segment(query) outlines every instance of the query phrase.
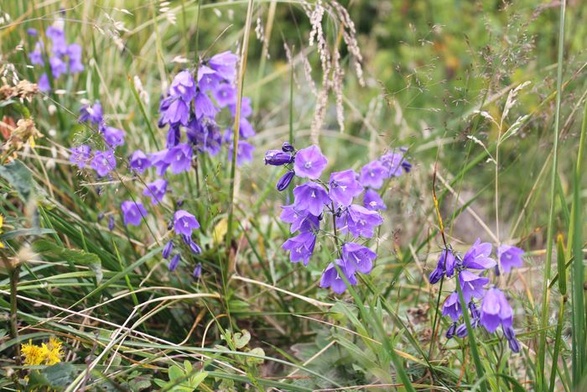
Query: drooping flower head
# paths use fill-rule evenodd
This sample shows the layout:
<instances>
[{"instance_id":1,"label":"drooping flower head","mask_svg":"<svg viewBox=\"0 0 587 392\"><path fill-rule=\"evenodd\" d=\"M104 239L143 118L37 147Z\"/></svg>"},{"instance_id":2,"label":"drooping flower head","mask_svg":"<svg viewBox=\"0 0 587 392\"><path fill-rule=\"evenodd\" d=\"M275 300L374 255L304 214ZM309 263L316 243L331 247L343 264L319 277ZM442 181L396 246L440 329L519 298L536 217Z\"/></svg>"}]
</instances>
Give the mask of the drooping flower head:
<instances>
[{"instance_id":1,"label":"drooping flower head","mask_svg":"<svg viewBox=\"0 0 587 392\"><path fill-rule=\"evenodd\" d=\"M349 274L353 274L358 271L365 274L369 274L373 267L373 262L377 256L375 252L365 246L351 242L347 242L342 247L342 260L345 261L346 269Z\"/></svg>"},{"instance_id":2,"label":"drooping flower head","mask_svg":"<svg viewBox=\"0 0 587 392\"><path fill-rule=\"evenodd\" d=\"M174 215L174 229L177 234L184 235L191 237L192 230L199 229L200 225L195 216L184 210L177 210Z\"/></svg>"},{"instance_id":3,"label":"drooping flower head","mask_svg":"<svg viewBox=\"0 0 587 392\"><path fill-rule=\"evenodd\" d=\"M316 237L314 233L309 231L307 232L302 232L296 236L290 238L282 245L282 249L290 251L290 261L294 263L302 261L304 265L307 265L313 253L316 242Z\"/></svg>"},{"instance_id":4,"label":"drooping flower head","mask_svg":"<svg viewBox=\"0 0 587 392\"><path fill-rule=\"evenodd\" d=\"M132 200L128 200L121 203L121 210L123 214L123 221L125 225L129 225L138 226L141 222L143 218L147 216L147 212L142 203L133 201Z\"/></svg>"},{"instance_id":5,"label":"drooping flower head","mask_svg":"<svg viewBox=\"0 0 587 392\"><path fill-rule=\"evenodd\" d=\"M90 159L91 150L89 146L83 144L78 146L71 149L70 162L77 166L81 169L87 166Z\"/></svg>"},{"instance_id":6,"label":"drooping flower head","mask_svg":"<svg viewBox=\"0 0 587 392\"><path fill-rule=\"evenodd\" d=\"M116 168L116 160L114 154L112 150L107 150L105 151L99 151L95 152L94 156L90 164L91 168L95 170L100 177L104 177Z\"/></svg>"},{"instance_id":7,"label":"drooping flower head","mask_svg":"<svg viewBox=\"0 0 587 392\"><path fill-rule=\"evenodd\" d=\"M140 150L134 151L129 160L130 169L140 174L142 174L145 170L151 166L151 162L145 153Z\"/></svg>"},{"instance_id":8,"label":"drooping flower head","mask_svg":"<svg viewBox=\"0 0 587 392\"><path fill-rule=\"evenodd\" d=\"M500 266L505 273L510 273L511 269L516 267L518 268L523 265L522 255L524 254L524 251L518 247L506 245L500 245L497 251L497 255L499 259Z\"/></svg>"},{"instance_id":9,"label":"drooping flower head","mask_svg":"<svg viewBox=\"0 0 587 392\"><path fill-rule=\"evenodd\" d=\"M168 184L166 180L162 179L159 179L147 184L146 188L143 192L143 195L151 198L151 204L155 205L161 202L166 193Z\"/></svg>"},{"instance_id":10,"label":"drooping flower head","mask_svg":"<svg viewBox=\"0 0 587 392\"><path fill-rule=\"evenodd\" d=\"M512 327L513 321L513 311L502 291L496 288L491 288L486 293L482 301L481 308L480 323L488 332L493 333L501 324L503 328Z\"/></svg>"},{"instance_id":11,"label":"drooping flower head","mask_svg":"<svg viewBox=\"0 0 587 392\"><path fill-rule=\"evenodd\" d=\"M490 257L492 250L492 245L489 243L481 243L480 239L477 239L475 243L471 246L464 256L462 263L463 267L473 269L479 269L483 270L491 268L496 265L496 261Z\"/></svg>"},{"instance_id":12,"label":"drooping flower head","mask_svg":"<svg viewBox=\"0 0 587 392\"><path fill-rule=\"evenodd\" d=\"M342 276L344 276L350 285L357 285L357 280L354 274L349 271L345 262L340 259L336 259L327 266L322 275L320 282L320 287L325 288L331 288L335 293L340 294L346 290L347 286Z\"/></svg>"},{"instance_id":13,"label":"drooping flower head","mask_svg":"<svg viewBox=\"0 0 587 392\"><path fill-rule=\"evenodd\" d=\"M360 182L363 187L369 187L373 189L378 189L382 186L384 181L387 177L387 170L379 160L375 160L363 166L360 172L359 179Z\"/></svg>"}]
</instances>

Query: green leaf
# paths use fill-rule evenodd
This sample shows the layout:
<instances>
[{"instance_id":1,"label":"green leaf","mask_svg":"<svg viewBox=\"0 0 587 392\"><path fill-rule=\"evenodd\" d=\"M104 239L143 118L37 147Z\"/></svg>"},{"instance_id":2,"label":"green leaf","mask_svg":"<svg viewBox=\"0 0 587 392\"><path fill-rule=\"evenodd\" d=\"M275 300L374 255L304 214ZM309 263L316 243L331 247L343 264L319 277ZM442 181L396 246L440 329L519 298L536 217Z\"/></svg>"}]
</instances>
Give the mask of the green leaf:
<instances>
[{"instance_id":1,"label":"green leaf","mask_svg":"<svg viewBox=\"0 0 587 392\"><path fill-rule=\"evenodd\" d=\"M101 259L95 254L86 252L82 250L64 248L48 240L38 240L33 243L33 250L47 260L52 261L57 261L66 260L72 262L77 265L87 266L95 275L97 283L100 283L103 277L101 265Z\"/></svg>"},{"instance_id":2,"label":"green leaf","mask_svg":"<svg viewBox=\"0 0 587 392\"><path fill-rule=\"evenodd\" d=\"M233 337L234 344L237 349L241 349L246 346L249 342L251 338L251 337L250 333L246 330L245 331L244 329L239 332L235 333Z\"/></svg>"},{"instance_id":3,"label":"green leaf","mask_svg":"<svg viewBox=\"0 0 587 392\"><path fill-rule=\"evenodd\" d=\"M77 372L75 367L72 364L63 362L42 369L38 371L31 372L29 378L29 387L32 389L43 386L49 387L56 390L62 390L73 382Z\"/></svg>"},{"instance_id":4,"label":"green leaf","mask_svg":"<svg viewBox=\"0 0 587 392\"><path fill-rule=\"evenodd\" d=\"M18 193L22 200L27 203L33 191L34 183L31 173L27 167L20 160L15 160L4 165L0 165L0 177L4 178Z\"/></svg>"},{"instance_id":5,"label":"green leaf","mask_svg":"<svg viewBox=\"0 0 587 392\"><path fill-rule=\"evenodd\" d=\"M260 357L261 358L247 356L246 359L246 363L250 365L260 365L264 363L265 351L261 348L257 347L249 351L250 354Z\"/></svg>"}]
</instances>

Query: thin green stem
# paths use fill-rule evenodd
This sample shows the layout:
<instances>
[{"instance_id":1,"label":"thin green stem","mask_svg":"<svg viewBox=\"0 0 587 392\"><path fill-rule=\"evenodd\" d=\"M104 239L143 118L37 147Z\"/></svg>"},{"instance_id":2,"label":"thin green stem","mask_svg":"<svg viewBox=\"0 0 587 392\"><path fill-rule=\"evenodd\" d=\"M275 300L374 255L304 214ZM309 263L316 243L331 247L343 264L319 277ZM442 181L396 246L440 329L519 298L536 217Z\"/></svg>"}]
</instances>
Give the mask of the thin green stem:
<instances>
[{"instance_id":1,"label":"thin green stem","mask_svg":"<svg viewBox=\"0 0 587 392\"><path fill-rule=\"evenodd\" d=\"M546 390L545 375L546 343L546 333L549 323L548 319L549 313L549 295L550 291L548 287L550 280L552 261L553 243L555 228L556 187L558 172L558 143L560 132L560 118L562 83L562 74L564 47L564 30L565 22L566 0L562 0L560 4L559 37L558 48L557 81L556 110L555 115L552 170L551 173L551 187L549 195L550 204L548 224L546 240L547 247L542 290L543 296L541 313L538 356L537 361L537 390Z\"/></svg>"}]
</instances>

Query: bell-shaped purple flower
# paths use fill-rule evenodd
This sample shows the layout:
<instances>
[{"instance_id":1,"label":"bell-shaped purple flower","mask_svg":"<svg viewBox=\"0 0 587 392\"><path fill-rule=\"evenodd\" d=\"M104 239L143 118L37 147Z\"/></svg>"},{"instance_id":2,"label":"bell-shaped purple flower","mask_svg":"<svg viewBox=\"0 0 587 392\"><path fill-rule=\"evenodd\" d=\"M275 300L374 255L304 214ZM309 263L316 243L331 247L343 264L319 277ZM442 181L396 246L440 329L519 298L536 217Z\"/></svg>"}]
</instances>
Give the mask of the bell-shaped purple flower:
<instances>
[{"instance_id":1,"label":"bell-shaped purple flower","mask_svg":"<svg viewBox=\"0 0 587 392\"><path fill-rule=\"evenodd\" d=\"M192 157L192 148L189 144L185 143L181 143L169 149L165 157L166 162L168 163L172 173L176 174L180 173L184 171L188 171L191 167Z\"/></svg>"},{"instance_id":2,"label":"bell-shaped purple flower","mask_svg":"<svg viewBox=\"0 0 587 392\"><path fill-rule=\"evenodd\" d=\"M282 245L282 249L290 251L290 261L294 263L302 261L304 265L308 264L313 252L315 245L316 241L316 237L313 232L303 232L295 236L290 238Z\"/></svg>"},{"instance_id":3,"label":"bell-shaped purple flower","mask_svg":"<svg viewBox=\"0 0 587 392\"><path fill-rule=\"evenodd\" d=\"M71 149L71 154L69 159L71 163L75 164L78 168L82 169L82 168L86 167L90 159L90 155L91 151L90 146L82 144L78 146Z\"/></svg>"},{"instance_id":4,"label":"bell-shaped purple flower","mask_svg":"<svg viewBox=\"0 0 587 392\"><path fill-rule=\"evenodd\" d=\"M479 299L483 297L484 293L483 287L489 282L489 278L481 277L466 270L462 270L458 275L459 283L461 287L465 301L468 302L473 298L477 298Z\"/></svg>"},{"instance_id":5,"label":"bell-shaped purple flower","mask_svg":"<svg viewBox=\"0 0 587 392\"><path fill-rule=\"evenodd\" d=\"M384 155L380 158L380 161L387 170L387 177L397 177L401 176L404 172L408 172L411 168L411 164L407 163L404 157L403 153L391 152Z\"/></svg>"},{"instance_id":6,"label":"bell-shaped purple flower","mask_svg":"<svg viewBox=\"0 0 587 392\"><path fill-rule=\"evenodd\" d=\"M345 261L348 274L353 274L357 271L365 274L369 274L373 267L373 262L377 256L375 252L365 246L351 242L343 244L342 249L342 260Z\"/></svg>"},{"instance_id":7,"label":"bell-shaped purple flower","mask_svg":"<svg viewBox=\"0 0 587 392\"><path fill-rule=\"evenodd\" d=\"M173 225L174 229L177 234L191 237L192 230L199 229L200 225L195 216L184 210L177 210L174 215L174 220Z\"/></svg>"},{"instance_id":8,"label":"bell-shaped purple flower","mask_svg":"<svg viewBox=\"0 0 587 392\"><path fill-rule=\"evenodd\" d=\"M498 247L497 254L501 268L505 273L509 273L513 267L521 267L523 264L522 256L525 252L523 250L517 247L508 245L502 245Z\"/></svg>"},{"instance_id":9,"label":"bell-shaped purple flower","mask_svg":"<svg viewBox=\"0 0 587 392\"><path fill-rule=\"evenodd\" d=\"M346 208L342 211L337 219L337 224L341 231L344 233L348 231L356 237L372 238L375 228L383 223L383 219L377 212L369 210L362 206L353 204Z\"/></svg>"},{"instance_id":10,"label":"bell-shaped purple flower","mask_svg":"<svg viewBox=\"0 0 587 392\"><path fill-rule=\"evenodd\" d=\"M156 173L159 176L163 176L163 175L169 166L169 163L167 159L168 151L169 150L165 149L164 150L152 153L149 156L150 166L155 167Z\"/></svg>"},{"instance_id":11,"label":"bell-shaped purple flower","mask_svg":"<svg viewBox=\"0 0 587 392\"><path fill-rule=\"evenodd\" d=\"M380 196L378 192L372 189L368 188L365 192L363 199L363 206L368 209L373 211L386 210L387 207Z\"/></svg>"},{"instance_id":12,"label":"bell-shaped purple flower","mask_svg":"<svg viewBox=\"0 0 587 392\"><path fill-rule=\"evenodd\" d=\"M80 72L84 70L84 66L82 60L82 49L79 44L73 43L68 46L67 51L67 55L69 59L68 63L69 71L74 74Z\"/></svg>"},{"instance_id":13,"label":"bell-shaped purple flower","mask_svg":"<svg viewBox=\"0 0 587 392\"><path fill-rule=\"evenodd\" d=\"M213 95L219 107L223 108L231 104L234 104L237 100L237 91L235 87L231 85L226 83L219 84L217 88L213 89Z\"/></svg>"},{"instance_id":14,"label":"bell-shaped purple flower","mask_svg":"<svg viewBox=\"0 0 587 392\"><path fill-rule=\"evenodd\" d=\"M236 65L238 61L238 56L229 51L227 51L217 54L210 58L208 62L208 66L213 70L221 77L231 83L233 82L236 76Z\"/></svg>"},{"instance_id":15,"label":"bell-shaped purple flower","mask_svg":"<svg viewBox=\"0 0 587 392\"><path fill-rule=\"evenodd\" d=\"M188 126L190 111L188 103L179 97L169 96L162 100L159 109L161 116L158 124L160 128L167 124L174 125L180 125Z\"/></svg>"},{"instance_id":16,"label":"bell-shaped purple flower","mask_svg":"<svg viewBox=\"0 0 587 392\"><path fill-rule=\"evenodd\" d=\"M349 169L344 171L331 173L329 184L329 195L332 201L343 206L348 206L351 204L354 197L359 195L363 190L363 188L357 179L357 174L351 169Z\"/></svg>"},{"instance_id":17,"label":"bell-shaped purple flower","mask_svg":"<svg viewBox=\"0 0 587 392\"><path fill-rule=\"evenodd\" d=\"M116 148L114 147L120 146L124 144L125 133L121 130L113 127L102 125L100 129L106 144L111 148Z\"/></svg>"},{"instance_id":18,"label":"bell-shaped purple flower","mask_svg":"<svg viewBox=\"0 0 587 392\"><path fill-rule=\"evenodd\" d=\"M325 205L331 202L331 200L323 187L313 182L307 182L294 188L293 192L294 196L294 205L297 210L302 211L306 211L315 216L319 216L322 212Z\"/></svg>"},{"instance_id":19,"label":"bell-shaped purple flower","mask_svg":"<svg viewBox=\"0 0 587 392\"><path fill-rule=\"evenodd\" d=\"M322 275L320 282L320 287L325 288L331 288L335 293L340 294L344 292L347 288L347 284L341 276L342 273L350 285L357 285L357 280L354 274L349 272L347 268L346 263L342 259L337 259L331 263L327 266ZM339 272L336 267L336 266L338 266Z\"/></svg>"},{"instance_id":20,"label":"bell-shaped purple flower","mask_svg":"<svg viewBox=\"0 0 587 392\"><path fill-rule=\"evenodd\" d=\"M93 159L91 161L90 165L97 173L100 177L104 177L109 173L116 168L116 160L114 154L112 150L108 150L104 151L99 151L95 152Z\"/></svg>"},{"instance_id":21,"label":"bell-shaped purple flower","mask_svg":"<svg viewBox=\"0 0 587 392\"><path fill-rule=\"evenodd\" d=\"M488 332L493 333L501 324L503 328L512 327L513 321L513 311L502 291L496 288L491 288L486 293L482 301L481 308L480 323Z\"/></svg>"},{"instance_id":22,"label":"bell-shaped purple flower","mask_svg":"<svg viewBox=\"0 0 587 392\"><path fill-rule=\"evenodd\" d=\"M313 145L298 151L295 157L294 169L297 176L299 177L313 179L318 179L327 164L327 159L321 152L320 147Z\"/></svg>"},{"instance_id":23,"label":"bell-shaped purple flower","mask_svg":"<svg viewBox=\"0 0 587 392\"><path fill-rule=\"evenodd\" d=\"M458 321L462 314L462 311L457 292L452 292L446 299L443 305L442 315L450 317L454 322Z\"/></svg>"},{"instance_id":24,"label":"bell-shaped purple flower","mask_svg":"<svg viewBox=\"0 0 587 392\"><path fill-rule=\"evenodd\" d=\"M145 170L151 166L151 162L147 156L140 150L136 150L131 156L129 160L130 169L140 174L142 174Z\"/></svg>"},{"instance_id":25,"label":"bell-shaped purple flower","mask_svg":"<svg viewBox=\"0 0 587 392\"><path fill-rule=\"evenodd\" d=\"M236 160L238 167L244 164L252 161L253 157L254 146L247 142L243 140L238 140L237 155ZM229 145L228 151L228 155L229 159L232 159L233 153L233 146L231 141Z\"/></svg>"},{"instance_id":26,"label":"bell-shaped purple flower","mask_svg":"<svg viewBox=\"0 0 587 392\"><path fill-rule=\"evenodd\" d=\"M199 262L198 262L195 267L193 271L192 276L193 278L198 279L201 277L202 271L202 264Z\"/></svg>"},{"instance_id":27,"label":"bell-shaped purple flower","mask_svg":"<svg viewBox=\"0 0 587 392\"><path fill-rule=\"evenodd\" d=\"M147 216L147 212L142 203L129 200L121 203L121 210L123 214L123 221L125 225L129 225L138 226L141 222L143 218Z\"/></svg>"},{"instance_id":28,"label":"bell-shaped purple flower","mask_svg":"<svg viewBox=\"0 0 587 392\"><path fill-rule=\"evenodd\" d=\"M210 119L214 119L218 110L214 104L206 94L202 91L198 91L195 97L195 101L194 105L196 118L200 120L204 118Z\"/></svg>"},{"instance_id":29,"label":"bell-shaped purple flower","mask_svg":"<svg viewBox=\"0 0 587 392\"><path fill-rule=\"evenodd\" d=\"M376 160L368 163L362 167L359 176L359 181L363 187L369 187L373 189L378 189L382 186L384 181L387 177L387 171L381 162Z\"/></svg>"},{"instance_id":30,"label":"bell-shaped purple flower","mask_svg":"<svg viewBox=\"0 0 587 392\"><path fill-rule=\"evenodd\" d=\"M162 179L158 179L148 184L147 183L146 188L143 192L143 195L151 198L151 204L155 205L162 201L163 197L164 197L167 190L168 182Z\"/></svg>"},{"instance_id":31,"label":"bell-shaped purple flower","mask_svg":"<svg viewBox=\"0 0 587 392\"><path fill-rule=\"evenodd\" d=\"M295 205L282 206L283 210L279 218L284 222L291 223L290 232L293 233L299 230L302 232L314 231L318 229L320 222L318 216L313 215L307 211L300 211L296 209Z\"/></svg>"},{"instance_id":32,"label":"bell-shaped purple flower","mask_svg":"<svg viewBox=\"0 0 587 392\"><path fill-rule=\"evenodd\" d=\"M462 265L466 268L477 269L482 269L482 270L491 268L497 264L495 260L489 257L492 251L492 245L489 243L481 243L480 239L477 239L475 243L471 246L464 256Z\"/></svg>"},{"instance_id":33,"label":"bell-shaped purple flower","mask_svg":"<svg viewBox=\"0 0 587 392\"><path fill-rule=\"evenodd\" d=\"M196 90L195 82L191 74L188 70L183 70L176 75L173 80L170 87L169 92L170 96L180 97L186 103L192 100L195 96Z\"/></svg>"},{"instance_id":34,"label":"bell-shaped purple flower","mask_svg":"<svg viewBox=\"0 0 587 392\"><path fill-rule=\"evenodd\" d=\"M85 104L80 110L80 116L78 120L80 122L84 122L89 121L95 125L100 125L103 121L103 112L102 107L99 101L96 101L93 105Z\"/></svg>"}]
</instances>

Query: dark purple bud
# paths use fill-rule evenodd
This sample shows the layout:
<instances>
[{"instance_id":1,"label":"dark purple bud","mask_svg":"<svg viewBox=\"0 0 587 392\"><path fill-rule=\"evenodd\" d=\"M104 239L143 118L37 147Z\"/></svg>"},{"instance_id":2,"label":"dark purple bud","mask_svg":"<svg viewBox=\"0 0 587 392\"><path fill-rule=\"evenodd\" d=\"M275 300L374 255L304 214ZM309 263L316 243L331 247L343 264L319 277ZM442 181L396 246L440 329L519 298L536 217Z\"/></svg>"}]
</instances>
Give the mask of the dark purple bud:
<instances>
[{"instance_id":1,"label":"dark purple bud","mask_svg":"<svg viewBox=\"0 0 587 392\"><path fill-rule=\"evenodd\" d=\"M168 230L172 230L174 226L174 224L173 220L171 220L168 222L167 229Z\"/></svg>"},{"instance_id":2,"label":"dark purple bud","mask_svg":"<svg viewBox=\"0 0 587 392\"><path fill-rule=\"evenodd\" d=\"M178 254L176 254L171 260L168 266L168 267L170 271L174 271L178 266L180 261L180 255Z\"/></svg>"},{"instance_id":3,"label":"dark purple bud","mask_svg":"<svg viewBox=\"0 0 587 392\"><path fill-rule=\"evenodd\" d=\"M503 329L504 335L506 338L506 339L510 340L515 339L515 332L513 328L511 327L504 327Z\"/></svg>"},{"instance_id":4,"label":"dark purple bud","mask_svg":"<svg viewBox=\"0 0 587 392\"><path fill-rule=\"evenodd\" d=\"M100 212L97 217L97 221L100 222L104 217L104 213L102 212Z\"/></svg>"},{"instance_id":5,"label":"dark purple bud","mask_svg":"<svg viewBox=\"0 0 587 392\"><path fill-rule=\"evenodd\" d=\"M456 323L453 323L448 329L446 333L447 340L448 339L450 339L454 337L456 333L456 329L457 327Z\"/></svg>"},{"instance_id":6,"label":"dark purple bud","mask_svg":"<svg viewBox=\"0 0 587 392\"><path fill-rule=\"evenodd\" d=\"M516 353L519 353L520 349L520 347L519 343L517 339L513 338L508 340L508 344L511 350Z\"/></svg>"},{"instance_id":7,"label":"dark purple bud","mask_svg":"<svg viewBox=\"0 0 587 392\"><path fill-rule=\"evenodd\" d=\"M266 165L279 166L291 163L295 160L292 155L288 153L283 152L279 150L270 150L266 152L264 160Z\"/></svg>"},{"instance_id":8,"label":"dark purple bud","mask_svg":"<svg viewBox=\"0 0 587 392\"><path fill-rule=\"evenodd\" d=\"M179 199L176 203L177 208L178 207L181 207L183 205L184 201L183 199Z\"/></svg>"},{"instance_id":9,"label":"dark purple bud","mask_svg":"<svg viewBox=\"0 0 587 392\"><path fill-rule=\"evenodd\" d=\"M409 173L411 171L412 165L412 164L405 160L404 159L401 163L401 165L403 169L406 173Z\"/></svg>"},{"instance_id":10,"label":"dark purple bud","mask_svg":"<svg viewBox=\"0 0 587 392\"><path fill-rule=\"evenodd\" d=\"M199 279L201 277L202 271L202 264L198 262L194 269L193 274L192 274L195 279Z\"/></svg>"},{"instance_id":11,"label":"dark purple bud","mask_svg":"<svg viewBox=\"0 0 587 392\"><path fill-rule=\"evenodd\" d=\"M277 190L281 192L282 191L286 189L290 184L296 173L292 171L288 171L290 172L285 173L278 181L276 186Z\"/></svg>"},{"instance_id":12,"label":"dark purple bud","mask_svg":"<svg viewBox=\"0 0 587 392\"><path fill-rule=\"evenodd\" d=\"M188 245L190 249L190 251L194 254L198 254L202 253L202 249L192 240L190 240L190 242Z\"/></svg>"},{"instance_id":13,"label":"dark purple bud","mask_svg":"<svg viewBox=\"0 0 587 392\"><path fill-rule=\"evenodd\" d=\"M282 145L282 151L286 153L290 153L295 151L295 149L290 143L286 142L285 141Z\"/></svg>"},{"instance_id":14,"label":"dark purple bud","mask_svg":"<svg viewBox=\"0 0 587 392\"><path fill-rule=\"evenodd\" d=\"M459 338L463 338L467 336L468 332L465 324L462 324L458 326L456 330L456 334Z\"/></svg>"},{"instance_id":15,"label":"dark purple bud","mask_svg":"<svg viewBox=\"0 0 587 392\"><path fill-rule=\"evenodd\" d=\"M173 242L171 241L169 241L164 247L162 251L162 254L163 258L168 259L173 249Z\"/></svg>"},{"instance_id":16,"label":"dark purple bud","mask_svg":"<svg viewBox=\"0 0 587 392\"><path fill-rule=\"evenodd\" d=\"M109 216L108 227L111 232L114 228L115 224L115 220L113 216Z\"/></svg>"},{"instance_id":17,"label":"dark purple bud","mask_svg":"<svg viewBox=\"0 0 587 392\"><path fill-rule=\"evenodd\" d=\"M439 282L442 278L444 274L444 272L442 268L440 268L437 266L434 271L430 274L429 279L430 284L435 284Z\"/></svg>"}]
</instances>

